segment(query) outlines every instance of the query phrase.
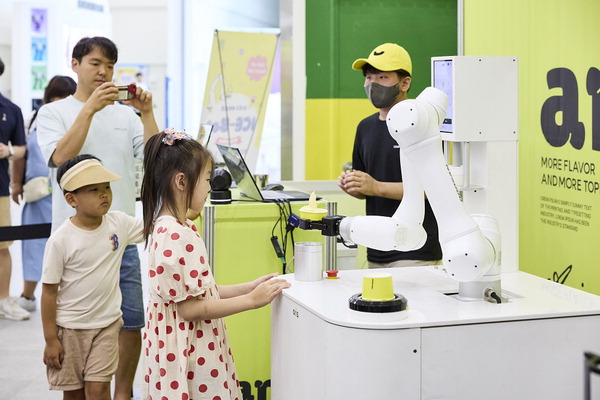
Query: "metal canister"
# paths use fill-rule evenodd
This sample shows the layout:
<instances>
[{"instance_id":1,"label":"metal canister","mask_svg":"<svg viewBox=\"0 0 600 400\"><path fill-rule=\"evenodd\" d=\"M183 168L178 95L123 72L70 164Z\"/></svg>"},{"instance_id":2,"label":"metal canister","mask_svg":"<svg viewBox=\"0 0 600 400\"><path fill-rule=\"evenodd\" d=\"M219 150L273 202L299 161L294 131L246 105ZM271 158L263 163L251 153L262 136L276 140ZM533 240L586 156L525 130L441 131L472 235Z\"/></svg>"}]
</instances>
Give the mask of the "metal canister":
<instances>
[{"instance_id":1,"label":"metal canister","mask_svg":"<svg viewBox=\"0 0 600 400\"><path fill-rule=\"evenodd\" d=\"M309 282L323 280L322 243L316 242L296 242L294 248L294 271L295 280Z\"/></svg>"}]
</instances>

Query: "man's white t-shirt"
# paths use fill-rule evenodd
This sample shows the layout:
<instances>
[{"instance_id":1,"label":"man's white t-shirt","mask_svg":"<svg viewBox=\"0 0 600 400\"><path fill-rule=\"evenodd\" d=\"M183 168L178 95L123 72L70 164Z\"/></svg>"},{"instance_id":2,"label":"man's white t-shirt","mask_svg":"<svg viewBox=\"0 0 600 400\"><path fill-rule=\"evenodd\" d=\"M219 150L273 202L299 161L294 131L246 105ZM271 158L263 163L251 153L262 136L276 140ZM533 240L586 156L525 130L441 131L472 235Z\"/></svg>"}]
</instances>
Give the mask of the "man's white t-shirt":
<instances>
[{"instance_id":1,"label":"man's white t-shirt","mask_svg":"<svg viewBox=\"0 0 600 400\"><path fill-rule=\"evenodd\" d=\"M99 158L107 169L116 174L120 175L122 179L111 183L113 194L113 202L111 210L122 211L131 216L135 216L135 199L136 195L134 163L134 158L143 159L144 141L144 128L139 117L135 113L132 108L117 103L105 107L94 115L84 144L79 154L90 154ZM63 222L76 212L66 203L56 179L57 168L51 159L58 143L73 124L84 104L70 96L64 99L44 105L38 113L38 141L43 155L51 170L52 188L54 194L52 198L52 231L56 230Z\"/></svg>"},{"instance_id":2,"label":"man's white t-shirt","mask_svg":"<svg viewBox=\"0 0 600 400\"><path fill-rule=\"evenodd\" d=\"M101 225L92 231L85 230L75 226L69 218L51 235L45 247L42 280L46 284L59 284L57 299L56 324L69 329L94 329L107 327L121 316L121 293L119 287L119 274L122 256L126 245L140 243L143 239L143 222L120 212L109 212L103 218Z\"/></svg>"}]
</instances>

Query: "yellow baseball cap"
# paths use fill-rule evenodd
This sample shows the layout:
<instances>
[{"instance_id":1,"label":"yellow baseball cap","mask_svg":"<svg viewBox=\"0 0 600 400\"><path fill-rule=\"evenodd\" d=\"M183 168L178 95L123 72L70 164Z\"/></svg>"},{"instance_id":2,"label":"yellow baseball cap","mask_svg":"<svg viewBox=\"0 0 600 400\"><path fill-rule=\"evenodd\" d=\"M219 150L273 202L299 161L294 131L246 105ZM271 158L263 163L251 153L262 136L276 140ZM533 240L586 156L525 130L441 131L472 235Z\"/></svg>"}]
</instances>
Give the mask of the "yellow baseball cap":
<instances>
[{"instance_id":1,"label":"yellow baseball cap","mask_svg":"<svg viewBox=\"0 0 600 400\"><path fill-rule=\"evenodd\" d=\"M361 70L364 65L368 63L375 68L381 71L394 71L402 69L412 75L412 64L410 56L406 50L403 47L393 43L385 43L375 48L366 59L364 58L359 58L353 62L352 67L355 70Z\"/></svg>"},{"instance_id":2,"label":"yellow baseball cap","mask_svg":"<svg viewBox=\"0 0 600 400\"><path fill-rule=\"evenodd\" d=\"M121 179L121 177L109 171L96 159L85 159L75 165L65 172L60 181L59 185L63 190L71 192L84 186L101 183L115 181Z\"/></svg>"}]
</instances>

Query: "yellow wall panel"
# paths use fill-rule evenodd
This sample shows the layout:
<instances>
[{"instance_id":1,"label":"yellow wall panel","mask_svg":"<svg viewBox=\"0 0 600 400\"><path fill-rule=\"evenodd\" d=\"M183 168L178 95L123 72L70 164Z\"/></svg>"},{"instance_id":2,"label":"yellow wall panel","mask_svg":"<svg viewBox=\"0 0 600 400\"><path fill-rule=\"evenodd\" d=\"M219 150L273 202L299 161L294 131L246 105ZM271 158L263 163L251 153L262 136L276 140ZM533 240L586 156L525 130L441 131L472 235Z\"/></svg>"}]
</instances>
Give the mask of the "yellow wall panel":
<instances>
[{"instance_id":1,"label":"yellow wall panel","mask_svg":"<svg viewBox=\"0 0 600 400\"><path fill-rule=\"evenodd\" d=\"M344 164L352 160L352 151L356 127L361 120L377 111L371 104L368 99L306 99L306 180L326 180L337 179Z\"/></svg>"}]
</instances>

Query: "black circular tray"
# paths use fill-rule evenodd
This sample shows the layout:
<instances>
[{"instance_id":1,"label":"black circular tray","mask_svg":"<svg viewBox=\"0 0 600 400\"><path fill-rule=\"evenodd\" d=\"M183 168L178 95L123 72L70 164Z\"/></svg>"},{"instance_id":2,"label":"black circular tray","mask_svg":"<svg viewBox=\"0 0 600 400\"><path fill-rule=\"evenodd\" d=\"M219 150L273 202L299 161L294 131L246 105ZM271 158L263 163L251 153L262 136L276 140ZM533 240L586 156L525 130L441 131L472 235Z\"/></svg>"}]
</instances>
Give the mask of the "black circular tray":
<instances>
[{"instance_id":1,"label":"black circular tray","mask_svg":"<svg viewBox=\"0 0 600 400\"><path fill-rule=\"evenodd\" d=\"M358 293L350 297L349 304L350 309L363 312L380 313L399 312L407 309L407 301L405 297L396 293L394 299L382 301L363 300L361 294Z\"/></svg>"}]
</instances>

